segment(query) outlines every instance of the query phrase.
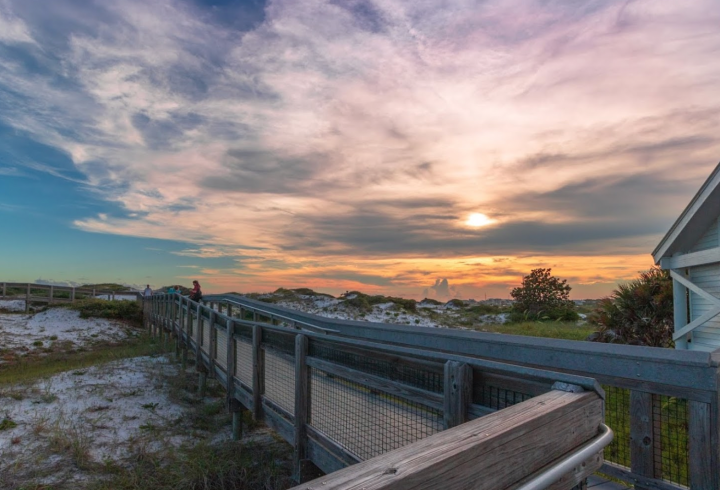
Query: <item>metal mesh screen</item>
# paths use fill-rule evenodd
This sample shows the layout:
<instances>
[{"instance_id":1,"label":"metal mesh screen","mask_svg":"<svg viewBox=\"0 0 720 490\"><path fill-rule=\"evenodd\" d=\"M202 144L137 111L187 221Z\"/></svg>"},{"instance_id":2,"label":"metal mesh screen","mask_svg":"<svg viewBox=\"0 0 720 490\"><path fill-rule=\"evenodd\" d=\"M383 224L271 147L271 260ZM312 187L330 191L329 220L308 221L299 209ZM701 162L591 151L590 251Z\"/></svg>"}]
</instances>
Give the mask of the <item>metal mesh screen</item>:
<instances>
[{"instance_id":1,"label":"metal mesh screen","mask_svg":"<svg viewBox=\"0 0 720 490\"><path fill-rule=\"evenodd\" d=\"M222 330L216 330L216 362L220 365L225 369L227 369L227 332Z\"/></svg>"},{"instance_id":2,"label":"metal mesh screen","mask_svg":"<svg viewBox=\"0 0 720 490\"><path fill-rule=\"evenodd\" d=\"M210 338L210 329L212 328L209 321L201 317L202 327L202 351L209 354Z\"/></svg>"},{"instance_id":3,"label":"metal mesh screen","mask_svg":"<svg viewBox=\"0 0 720 490\"><path fill-rule=\"evenodd\" d=\"M629 390L612 386L603 386L606 393L606 423L615 433L612 443L606 447L604 452L604 456L606 460L629 468L631 466L630 453L630 397Z\"/></svg>"},{"instance_id":4,"label":"metal mesh screen","mask_svg":"<svg viewBox=\"0 0 720 490\"><path fill-rule=\"evenodd\" d=\"M429 391L439 393L443 393L444 376L443 371L443 365L439 363L428 363L424 366L414 365L397 357L393 360L380 359L371 352L359 350L355 352L350 352L338 350L338 346L334 346L320 341L312 341L309 347L309 355L366 373L375 375Z\"/></svg>"},{"instance_id":5,"label":"metal mesh screen","mask_svg":"<svg viewBox=\"0 0 720 490\"><path fill-rule=\"evenodd\" d=\"M443 430L443 416L441 412L395 396L377 392L357 383L335 376L330 376L315 368L311 368L311 397L310 424L364 460L411 443Z\"/></svg>"},{"instance_id":6,"label":"metal mesh screen","mask_svg":"<svg viewBox=\"0 0 720 490\"><path fill-rule=\"evenodd\" d=\"M295 372L294 363L284 357L279 355L271 349L265 349L265 396L272 401L288 412L294 415L294 409L295 399L294 395L295 389Z\"/></svg>"},{"instance_id":7,"label":"metal mesh screen","mask_svg":"<svg viewBox=\"0 0 720 490\"><path fill-rule=\"evenodd\" d=\"M252 344L244 339L236 339L236 347L235 351L236 365L236 377L249 387L252 387L252 375L253 371L252 356Z\"/></svg>"},{"instance_id":8,"label":"metal mesh screen","mask_svg":"<svg viewBox=\"0 0 720 490\"><path fill-rule=\"evenodd\" d=\"M502 409L532 398L532 395L506 389L490 385L483 385L482 387L473 389L473 403L498 410Z\"/></svg>"},{"instance_id":9,"label":"metal mesh screen","mask_svg":"<svg viewBox=\"0 0 720 490\"><path fill-rule=\"evenodd\" d=\"M654 444L653 457L656 477L686 486L689 486L688 476L689 472L688 459L688 427L689 422L687 400L668 396L653 395L653 422Z\"/></svg>"},{"instance_id":10,"label":"metal mesh screen","mask_svg":"<svg viewBox=\"0 0 720 490\"><path fill-rule=\"evenodd\" d=\"M263 330L262 341L265 344L271 345L273 349L292 355L294 355L295 334L289 333L291 334L268 330Z\"/></svg>"}]
</instances>

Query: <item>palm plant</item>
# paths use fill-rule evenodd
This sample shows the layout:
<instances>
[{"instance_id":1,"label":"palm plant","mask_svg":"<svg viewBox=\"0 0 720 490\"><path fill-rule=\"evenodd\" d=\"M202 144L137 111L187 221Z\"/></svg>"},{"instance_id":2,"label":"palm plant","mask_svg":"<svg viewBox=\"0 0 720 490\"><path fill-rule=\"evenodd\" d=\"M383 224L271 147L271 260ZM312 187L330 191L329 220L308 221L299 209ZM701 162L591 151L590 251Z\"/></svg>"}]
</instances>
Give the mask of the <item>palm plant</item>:
<instances>
[{"instance_id":1,"label":"palm plant","mask_svg":"<svg viewBox=\"0 0 720 490\"><path fill-rule=\"evenodd\" d=\"M674 345L672 338L673 326L673 291L672 280L668 271L654 267L647 271L641 272L639 278L620 285L609 297L602 300L591 317L591 322L600 326L599 331L592 335L592 340L606 342L663 347L670 347Z\"/></svg>"}]
</instances>

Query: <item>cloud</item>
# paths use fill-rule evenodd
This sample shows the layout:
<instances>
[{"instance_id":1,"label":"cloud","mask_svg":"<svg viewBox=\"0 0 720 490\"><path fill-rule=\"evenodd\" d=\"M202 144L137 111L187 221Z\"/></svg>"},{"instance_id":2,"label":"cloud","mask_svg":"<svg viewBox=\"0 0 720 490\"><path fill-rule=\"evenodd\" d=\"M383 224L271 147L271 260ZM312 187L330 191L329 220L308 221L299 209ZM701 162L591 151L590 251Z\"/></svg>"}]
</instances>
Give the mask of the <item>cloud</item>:
<instances>
[{"instance_id":1,"label":"cloud","mask_svg":"<svg viewBox=\"0 0 720 490\"><path fill-rule=\"evenodd\" d=\"M234 257L242 273L299 268L324 260L334 261L336 280L374 280L373 286L395 287L404 270L378 275L347 268L358 259L371 269L388 259L552 256L637 255L648 253L716 163L720 142L716 134L720 116L717 11L709 0L683 5L668 1L558 3L457 1L452 9L441 3L387 0L336 2L273 1L205 4L191 1L144 2L129 0L105 4L60 0L47 5L4 0L0 4L0 122L67 156L78 175L35 160L23 165L77 181L125 213L89 214L73 221L75 227L90 232L159 238L189 243L179 255L197 257ZM475 211L498 221L491 226L471 230L461 224ZM415 289L426 283L413 274Z\"/></svg>"}]
</instances>

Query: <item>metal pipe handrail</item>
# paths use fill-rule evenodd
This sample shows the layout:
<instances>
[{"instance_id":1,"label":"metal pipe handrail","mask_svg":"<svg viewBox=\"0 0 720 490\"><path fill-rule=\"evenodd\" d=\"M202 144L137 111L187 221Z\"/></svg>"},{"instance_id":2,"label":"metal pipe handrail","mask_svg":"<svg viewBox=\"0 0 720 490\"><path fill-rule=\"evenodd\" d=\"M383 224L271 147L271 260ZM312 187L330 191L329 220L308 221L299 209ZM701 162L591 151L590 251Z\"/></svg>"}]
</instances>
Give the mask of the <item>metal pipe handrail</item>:
<instances>
[{"instance_id":1,"label":"metal pipe handrail","mask_svg":"<svg viewBox=\"0 0 720 490\"><path fill-rule=\"evenodd\" d=\"M606 424L601 424L600 429L600 434L595 438L570 455L520 486L515 490L543 490L570 472L577 466L581 464L594 455L603 450L606 446L610 444L614 436L613 431Z\"/></svg>"}]
</instances>

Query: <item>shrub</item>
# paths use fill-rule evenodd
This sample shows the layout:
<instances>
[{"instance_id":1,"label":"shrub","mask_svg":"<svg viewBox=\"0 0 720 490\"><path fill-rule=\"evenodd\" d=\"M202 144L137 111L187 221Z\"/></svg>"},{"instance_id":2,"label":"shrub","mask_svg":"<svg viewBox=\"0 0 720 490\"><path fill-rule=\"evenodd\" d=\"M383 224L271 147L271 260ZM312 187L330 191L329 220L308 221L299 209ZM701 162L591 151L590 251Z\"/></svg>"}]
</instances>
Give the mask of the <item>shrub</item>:
<instances>
[{"instance_id":1,"label":"shrub","mask_svg":"<svg viewBox=\"0 0 720 490\"><path fill-rule=\"evenodd\" d=\"M90 317L120 320L129 322L139 326L142 325L143 317L142 306L136 301L129 301L117 300L111 301L92 299L88 299L69 305L69 308L79 311L81 318L90 318Z\"/></svg>"},{"instance_id":2,"label":"shrub","mask_svg":"<svg viewBox=\"0 0 720 490\"><path fill-rule=\"evenodd\" d=\"M601 328L588 338L594 341L663 347L674 347L672 336L674 325L673 289L671 276L668 272L655 267L647 271L641 272L638 278L620 286L607 298L603 299L590 317L590 321Z\"/></svg>"},{"instance_id":3,"label":"shrub","mask_svg":"<svg viewBox=\"0 0 720 490\"><path fill-rule=\"evenodd\" d=\"M510 294L515 300L510 317L511 321L534 320L576 321L579 317L575 309L575 303L568 299L571 288L564 279L560 279L551 275L551 269L533 269L530 274L524 277L521 286L513 289Z\"/></svg>"}]
</instances>

